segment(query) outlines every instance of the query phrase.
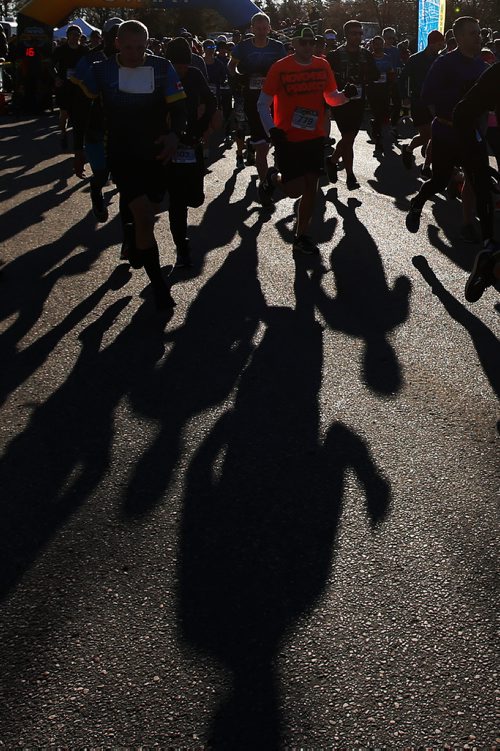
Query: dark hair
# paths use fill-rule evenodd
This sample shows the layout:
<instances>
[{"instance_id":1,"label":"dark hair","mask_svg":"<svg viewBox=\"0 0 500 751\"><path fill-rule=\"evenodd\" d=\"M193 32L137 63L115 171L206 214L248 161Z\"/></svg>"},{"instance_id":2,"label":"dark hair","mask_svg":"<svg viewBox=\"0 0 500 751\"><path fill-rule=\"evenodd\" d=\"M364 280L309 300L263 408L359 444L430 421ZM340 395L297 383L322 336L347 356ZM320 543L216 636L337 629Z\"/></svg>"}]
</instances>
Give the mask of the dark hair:
<instances>
[{"instance_id":1,"label":"dark hair","mask_svg":"<svg viewBox=\"0 0 500 751\"><path fill-rule=\"evenodd\" d=\"M66 36L70 33L77 31L79 35L82 35L82 31L79 26L75 24L70 24L72 25L69 25L66 31Z\"/></svg>"},{"instance_id":2,"label":"dark hair","mask_svg":"<svg viewBox=\"0 0 500 751\"><path fill-rule=\"evenodd\" d=\"M346 37L350 30L355 28L357 29L361 28L362 30L362 26L360 22L355 20L349 20L344 24L343 29L344 35Z\"/></svg>"},{"instance_id":3,"label":"dark hair","mask_svg":"<svg viewBox=\"0 0 500 751\"><path fill-rule=\"evenodd\" d=\"M166 49L165 55L167 59L169 59L172 64L184 64L191 65L192 59L192 53L191 48L187 40L183 37L178 37L169 42Z\"/></svg>"},{"instance_id":4,"label":"dark hair","mask_svg":"<svg viewBox=\"0 0 500 751\"><path fill-rule=\"evenodd\" d=\"M470 16L462 16L455 20L452 27L455 38L458 32L459 35L467 25L472 24L478 25L478 20Z\"/></svg>"}]
</instances>

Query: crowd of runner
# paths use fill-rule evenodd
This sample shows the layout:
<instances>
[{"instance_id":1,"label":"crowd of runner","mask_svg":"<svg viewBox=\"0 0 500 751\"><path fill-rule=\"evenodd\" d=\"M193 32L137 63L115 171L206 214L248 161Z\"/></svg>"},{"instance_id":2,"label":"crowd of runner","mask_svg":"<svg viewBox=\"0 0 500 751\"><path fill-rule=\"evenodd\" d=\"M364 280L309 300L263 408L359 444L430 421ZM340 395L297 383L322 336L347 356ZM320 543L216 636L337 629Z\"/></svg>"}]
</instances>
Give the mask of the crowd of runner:
<instances>
[{"instance_id":1,"label":"crowd of runner","mask_svg":"<svg viewBox=\"0 0 500 751\"><path fill-rule=\"evenodd\" d=\"M199 40L182 28L176 38L153 38L143 23L112 18L86 40L78 26L69 26L65 42L53 49L52 65L62 150L68 150L68 126L72 126L75 174L83 179L86 162L91 167L91 207L99 223L107 220L108 212L103 190L110 177L118 188L123 236L121 255L134 269L144 269L152 285L159 309L175 305L162 274L158 246L154 233L155 218L167 193L170 225L178 267L191 265L191 252L188 236L188 209L203 205L205 177L211 133L220 132L228 147L234 145L236 170L255 165L259 178L256 198L265 210L273 205L276 191L298 200L293 251L308 254L319 252L309 231L322 172L335 184L340 170L345 170L346 189L354 191L361 187L355 174L356 139L369 111L369 129L375 150L383 160L384 138L398 138L402 116L410 117L417 134L401 147L401 160L407 170L419 170L423 183L411 202L406 221L408 232L418 232L423 206L439 192L461 197L463 214L462 240L480 245L464 295L473 303L500 277L500 248L494 237L495 203L500 197L500 32L483 29L474 17L459 17L445 35L432 30L423 51L412 54L408 40L398 42L395 28L385 28L381 35L364 41L362 23L352 20L343 25L343 39L331 28L318 35L309 23L299 23L285 34L272 32L268 15L257 12L247 33L235 30L232 34ZM333 122L341 135L337 142L331 136Z\"/></svg>"}]
</instances>

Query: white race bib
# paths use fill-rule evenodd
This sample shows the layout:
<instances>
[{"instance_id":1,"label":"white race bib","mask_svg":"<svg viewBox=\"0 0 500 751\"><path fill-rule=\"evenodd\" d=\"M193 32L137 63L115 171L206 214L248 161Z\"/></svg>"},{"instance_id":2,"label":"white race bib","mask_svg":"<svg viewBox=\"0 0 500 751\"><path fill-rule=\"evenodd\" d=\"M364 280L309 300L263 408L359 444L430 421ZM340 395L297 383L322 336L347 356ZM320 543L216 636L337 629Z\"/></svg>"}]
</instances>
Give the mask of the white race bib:
<instances>
[{"instance_id":1,"label":"white race bib","mask_svg":"<svg viewBox=\"0 0 500 751\"><path fill-rule=\"evenodd\" d=\"M292 127L303 130L310 131L315 131L317 126L319 116L317 111L298 107L294 111L292 119Z\"/></svg>"},{"instance_id":2,"label":"white race bib","mask_svg":"<svg viewBox=\"0 0 500 751\"><path fill-rule=\"evenodd\" d=\"M125 93L136 94L150 94L154 92L155 85L154 78L154 69L149 66L144 66L140 67L134 68L119 67L119 90Z\"/></svg>"},{"instance_id":3,"label":"white race bib","mask_svg":"<svg viewBox=\"0 0 500 751\"><path fill-rule=\"evenodd\" d=\"M196 164L197 161L195 151L194 149L183 145L179 145L171 161L176 164Z\"/></svg>"},{"instance_id":4,"label":"white race bib","mask_svg":"<svg viewBox=\"0 0 500 751\"><path fill-rule=\"evenodd\" d=\"M385 72L381 72L379 78L377 81L374 82L380 84L388 82L387 81L387 73Z\"/></svg>"},{"instance_id":5,"label":"white race bib","mask_svg":"<svg viewBox=\"0 0 500 751\"><path fill-rule=\"evenodd\" d=\"M255 76L251 76L249 84L249 88L252 90L261 90L265 79L265 77Z\"/></svg>"}]
</instances>

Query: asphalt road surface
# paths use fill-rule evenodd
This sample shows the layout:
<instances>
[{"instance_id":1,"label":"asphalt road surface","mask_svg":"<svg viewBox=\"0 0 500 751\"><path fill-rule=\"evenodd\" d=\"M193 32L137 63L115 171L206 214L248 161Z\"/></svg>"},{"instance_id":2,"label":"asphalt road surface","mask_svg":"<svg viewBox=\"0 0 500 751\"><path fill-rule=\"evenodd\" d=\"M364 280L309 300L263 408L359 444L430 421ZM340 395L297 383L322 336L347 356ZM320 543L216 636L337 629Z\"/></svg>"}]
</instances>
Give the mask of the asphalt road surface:
<instances>
[{"instance_id":1,"label":"asphalt road surface","mask_svg":"<svg viewBox=\"0 0 500 751\"><path fill-rule=\"evenodd\" d=\"M495 614L498 609L498 396L500 391L499 296L491 287L474 306L464 302L463 288L476 250L458 239L461 204L440 198L426 206L418 235L405 231L405 210L420 181L401 166L398 146L389 142L381 162L362 132L355 157L360 190L347 191L343 172L336 186L323 185L313 227L321 259L293 258L293 201L280 198L272 214L257 205L255 169L234 170L235 152L219 150L206 181L207 204L191 212L194 267L169 276L177 305L169 321L155 313L146 276L119 262L120 237L116 190L109 185L110 220L97 226L89 210L88 183L71 176L71 157L60 153L55 115L36 120L3 118L0 124L2 147L0 308L1 492L0 747L145 747L215 749L491 748L495 744L498 649ZM175 259L165 214L156 225L164 267Z\"/></svg>"}]
</instances>

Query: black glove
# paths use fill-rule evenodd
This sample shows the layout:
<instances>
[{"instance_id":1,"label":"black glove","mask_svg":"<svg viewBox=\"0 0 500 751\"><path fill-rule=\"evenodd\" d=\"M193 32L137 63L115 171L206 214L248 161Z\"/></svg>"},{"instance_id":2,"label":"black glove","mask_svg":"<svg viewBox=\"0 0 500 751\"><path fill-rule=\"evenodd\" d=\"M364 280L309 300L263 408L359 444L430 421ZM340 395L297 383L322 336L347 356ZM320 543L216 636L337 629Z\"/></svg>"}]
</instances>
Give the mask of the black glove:
<instances>
[{"instance_id":1,"label":"black glove","mask_svg":"<svg viewBox=\"0 0 500 751\"><path fill-rule=\"evenodd\" d=\"M352 83L347 83L344 88L343 91L344 95L349 99L353 98L358 96L358 90L356 85Z\"/></svg>"},{"instance_id":2,"label":"black glove","mask_svg":"<svg viewBox=\"0 0 500 751\"><path fill-rule=\"evenodd\" d=\"M285 131L276 127L270 129L269 133L271 141L274 146L278 146L284 144L287 140Z\"/></svg>"}]
</instances>

